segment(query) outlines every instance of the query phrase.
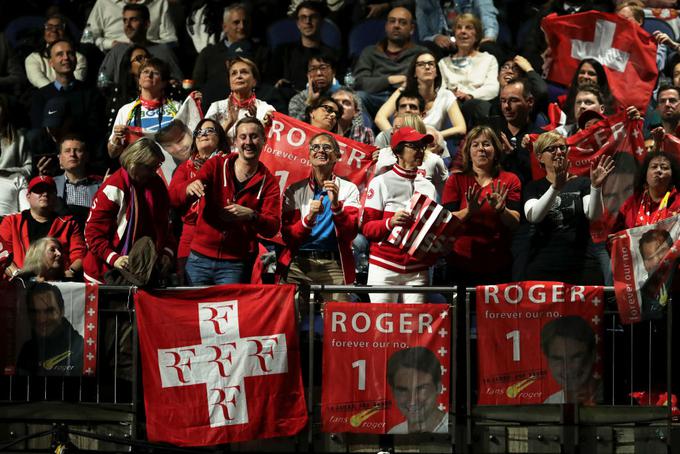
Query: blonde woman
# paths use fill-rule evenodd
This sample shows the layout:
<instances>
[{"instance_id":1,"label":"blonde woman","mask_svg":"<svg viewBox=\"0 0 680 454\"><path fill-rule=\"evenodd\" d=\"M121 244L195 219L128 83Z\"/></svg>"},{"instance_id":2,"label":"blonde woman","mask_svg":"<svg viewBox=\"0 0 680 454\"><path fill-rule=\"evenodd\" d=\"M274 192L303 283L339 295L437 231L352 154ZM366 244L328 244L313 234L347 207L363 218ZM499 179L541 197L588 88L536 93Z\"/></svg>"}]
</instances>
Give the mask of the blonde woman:
<instances>
[{"instance_id":1,"label":"blonde woman","mask_svg":"<svg viewBox=\"0 0 680 454\"><path fill-rule=\"evenodd\" d=\"M74 274L72 270L66 270L63 249L59 240L52 237L43 237L31 244L25 258L23 268L20 277L31 277L39 282L50 281L60 281L66 278L73 278Z\"/></svg>"}]
</instances>

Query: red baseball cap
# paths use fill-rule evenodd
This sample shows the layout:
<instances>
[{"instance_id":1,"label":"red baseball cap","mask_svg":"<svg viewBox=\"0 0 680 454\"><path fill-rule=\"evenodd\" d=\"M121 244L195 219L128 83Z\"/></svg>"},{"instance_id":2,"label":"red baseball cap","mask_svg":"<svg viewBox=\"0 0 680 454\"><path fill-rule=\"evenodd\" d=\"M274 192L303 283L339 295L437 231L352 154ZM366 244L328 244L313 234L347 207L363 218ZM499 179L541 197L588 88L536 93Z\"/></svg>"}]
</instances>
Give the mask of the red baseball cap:
<instances>
[{"instance_id":1,"label":"red baseball cap","mask_svg":"<svg viewBox=\"0 0 680 454\"><path fill-rule=\"evenodd\" d=\"M390 143L392 149L396 148L400 143L405 142L421 142L425 144L429 144L434 141L434 137L429 134L422 134L412 128L408 127L402 127L393 132Z\"/></svg>"},{"instance_id":2,"label":"red baseball cap","mask_svg":"<svg viewBox=\"0 0 680 454\"><path fill-rule=\"evenodd\" d=\"M56 193L56 184L53 178L49 176L37 176L32 179L29 183L28 188L28 192L32 192L38 186L48 186L49 189L53 189Z\"/></svg>"}]
</instances>

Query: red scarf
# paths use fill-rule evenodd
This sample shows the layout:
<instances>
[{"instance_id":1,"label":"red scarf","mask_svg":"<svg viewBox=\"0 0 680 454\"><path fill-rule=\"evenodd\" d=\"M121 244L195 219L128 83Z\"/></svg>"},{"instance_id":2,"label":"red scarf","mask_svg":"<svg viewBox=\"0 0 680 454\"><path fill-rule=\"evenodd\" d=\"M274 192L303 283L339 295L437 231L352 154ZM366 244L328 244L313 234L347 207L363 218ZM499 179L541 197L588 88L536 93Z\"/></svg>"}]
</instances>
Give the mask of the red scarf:
<instances>
[{"instance_id":1,"label":"red scarf","mask_svg":"<svg viewBox=\"0 0 680 454\"><path fill-rule=\"evenodd\" d=\"M155 100L147 100L145 99L140 97L139 99L141 104L146 110L153 110L157 109L163 105L163 99L157 101Z\"/></svg>"},{"instance_id":2,"label":"red scarf","mask_svg":"<svg viewBox=\"0 0 680 454\"><path fill-rule=\"evenodd\" d=\"M230 95L230 102L237 106L240 109L248 109L255 105L256 96L252 92L251 96L242 101L238 99L233 92Z\"/></svg>"},{"instance_id":3,"label":"red scarf","mask_svg":"<svg viewBox=\"0 0 680 454\"><path fill-rule=\"evenodd\" d=\"M674 198L677 189L673 188L667 192L658 205L653 201L649 195L649 191L645 190L643 194L639 209L636 218L636 222L635 226L638 226L654 224L663 219L669 217L670 213L667 208L669 200Z\"/></svg>"}]
</instances>

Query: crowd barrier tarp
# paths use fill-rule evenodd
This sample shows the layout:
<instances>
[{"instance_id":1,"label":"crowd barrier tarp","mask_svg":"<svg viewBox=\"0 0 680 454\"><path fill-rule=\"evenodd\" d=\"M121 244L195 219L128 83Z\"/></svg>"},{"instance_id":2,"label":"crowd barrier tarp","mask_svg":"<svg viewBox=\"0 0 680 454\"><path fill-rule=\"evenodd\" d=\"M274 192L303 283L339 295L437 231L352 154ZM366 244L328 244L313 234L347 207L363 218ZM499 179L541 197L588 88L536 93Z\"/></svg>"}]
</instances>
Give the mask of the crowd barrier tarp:
<instances>
[{"instance_id":1,"label":"crowd barrier tarp","mask_svg":"<svg viewBox=\"0 0 680 454\"><path fill-rule=\"evenodd\" d=\"M183 446L208 446L248 440L295 435L306 426L307 416L299 358L299 345L293 300L296 287L290 285L224 285L194 290L168 290L149 293L140 290L134 295L139 333L148 437L150 441L161 441Z\"/></svg>"},{"instance_id":2,"label":"crowd barrier tarp","mask_svg":"<svg viewBox=\"0 0 680 454\"><path fill-rule=\"evenodd\" d=\"M3 284L2 292L3 330L4 344L0 351L3 373L7 375L52 376L92 376L96 374L98 327L98 286L94 284L60 282L44 283L27 282L25 286L18 278L15 282Z\"/></svg>"},{"instance_id":3,"label":"crowd barrier tarp","mask_svg":"<svg viewBox=\"0 0 680 454\"><path fill-rule=\"evenodd\" d=\"M680 249L680 216L676 215L651 224L638 227L620 232L612 239L612 268L616 298L622 322L627 324L647 320L662 318L665 314ZM662 199L660 210L665 208Z\"/></svg>"},{"instance_id":4,"label":"crowd barrier tarp","mask_svg":"<svg viewBox=\"0 0 680 454\"><path fill-rule=\"evenodd\" d=\"M553 282L528 281L509 284L476 287L476 300L478 344L479 405L503 405L557 403L595 404L602 399L602 352L604 301L603 287L586 287Z\"/></svg>"},{"instance_id":5,"label":"crowd barrier tarp","mask_svg":"<svg viewBox=\"0 0 680 454\"><path fill-rule=\"evenodd\" d=\"M448 306L433 304L374 304L328 303L324 307L325 315L324 322L322 396L322 427L325 432L385 433L398 434L421 432L448 433L449 385L452 372L450 367L452 326Z\"/></svg>"}]
</instances>

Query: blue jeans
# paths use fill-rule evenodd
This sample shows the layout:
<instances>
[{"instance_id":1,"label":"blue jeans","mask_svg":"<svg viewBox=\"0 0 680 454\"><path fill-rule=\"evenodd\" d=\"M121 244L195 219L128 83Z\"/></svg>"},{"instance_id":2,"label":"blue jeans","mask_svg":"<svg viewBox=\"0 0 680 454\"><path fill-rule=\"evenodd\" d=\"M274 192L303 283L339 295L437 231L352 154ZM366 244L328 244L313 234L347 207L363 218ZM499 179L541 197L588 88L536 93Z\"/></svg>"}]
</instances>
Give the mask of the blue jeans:
<instances>
[{"instance_id":1,"label":"blue jeans","mask_svg":"<svg viewBox=\"0 0 680 454\"><path fill-rule=\"evenodd\" d=\"M245 261L237 260L229 260L215 259L196 253L192 251L187 259L185 271L188 285L193 286L216 285L225 284L248 283L250 282L251 267Z\"/></svg>"}]
</instances>

